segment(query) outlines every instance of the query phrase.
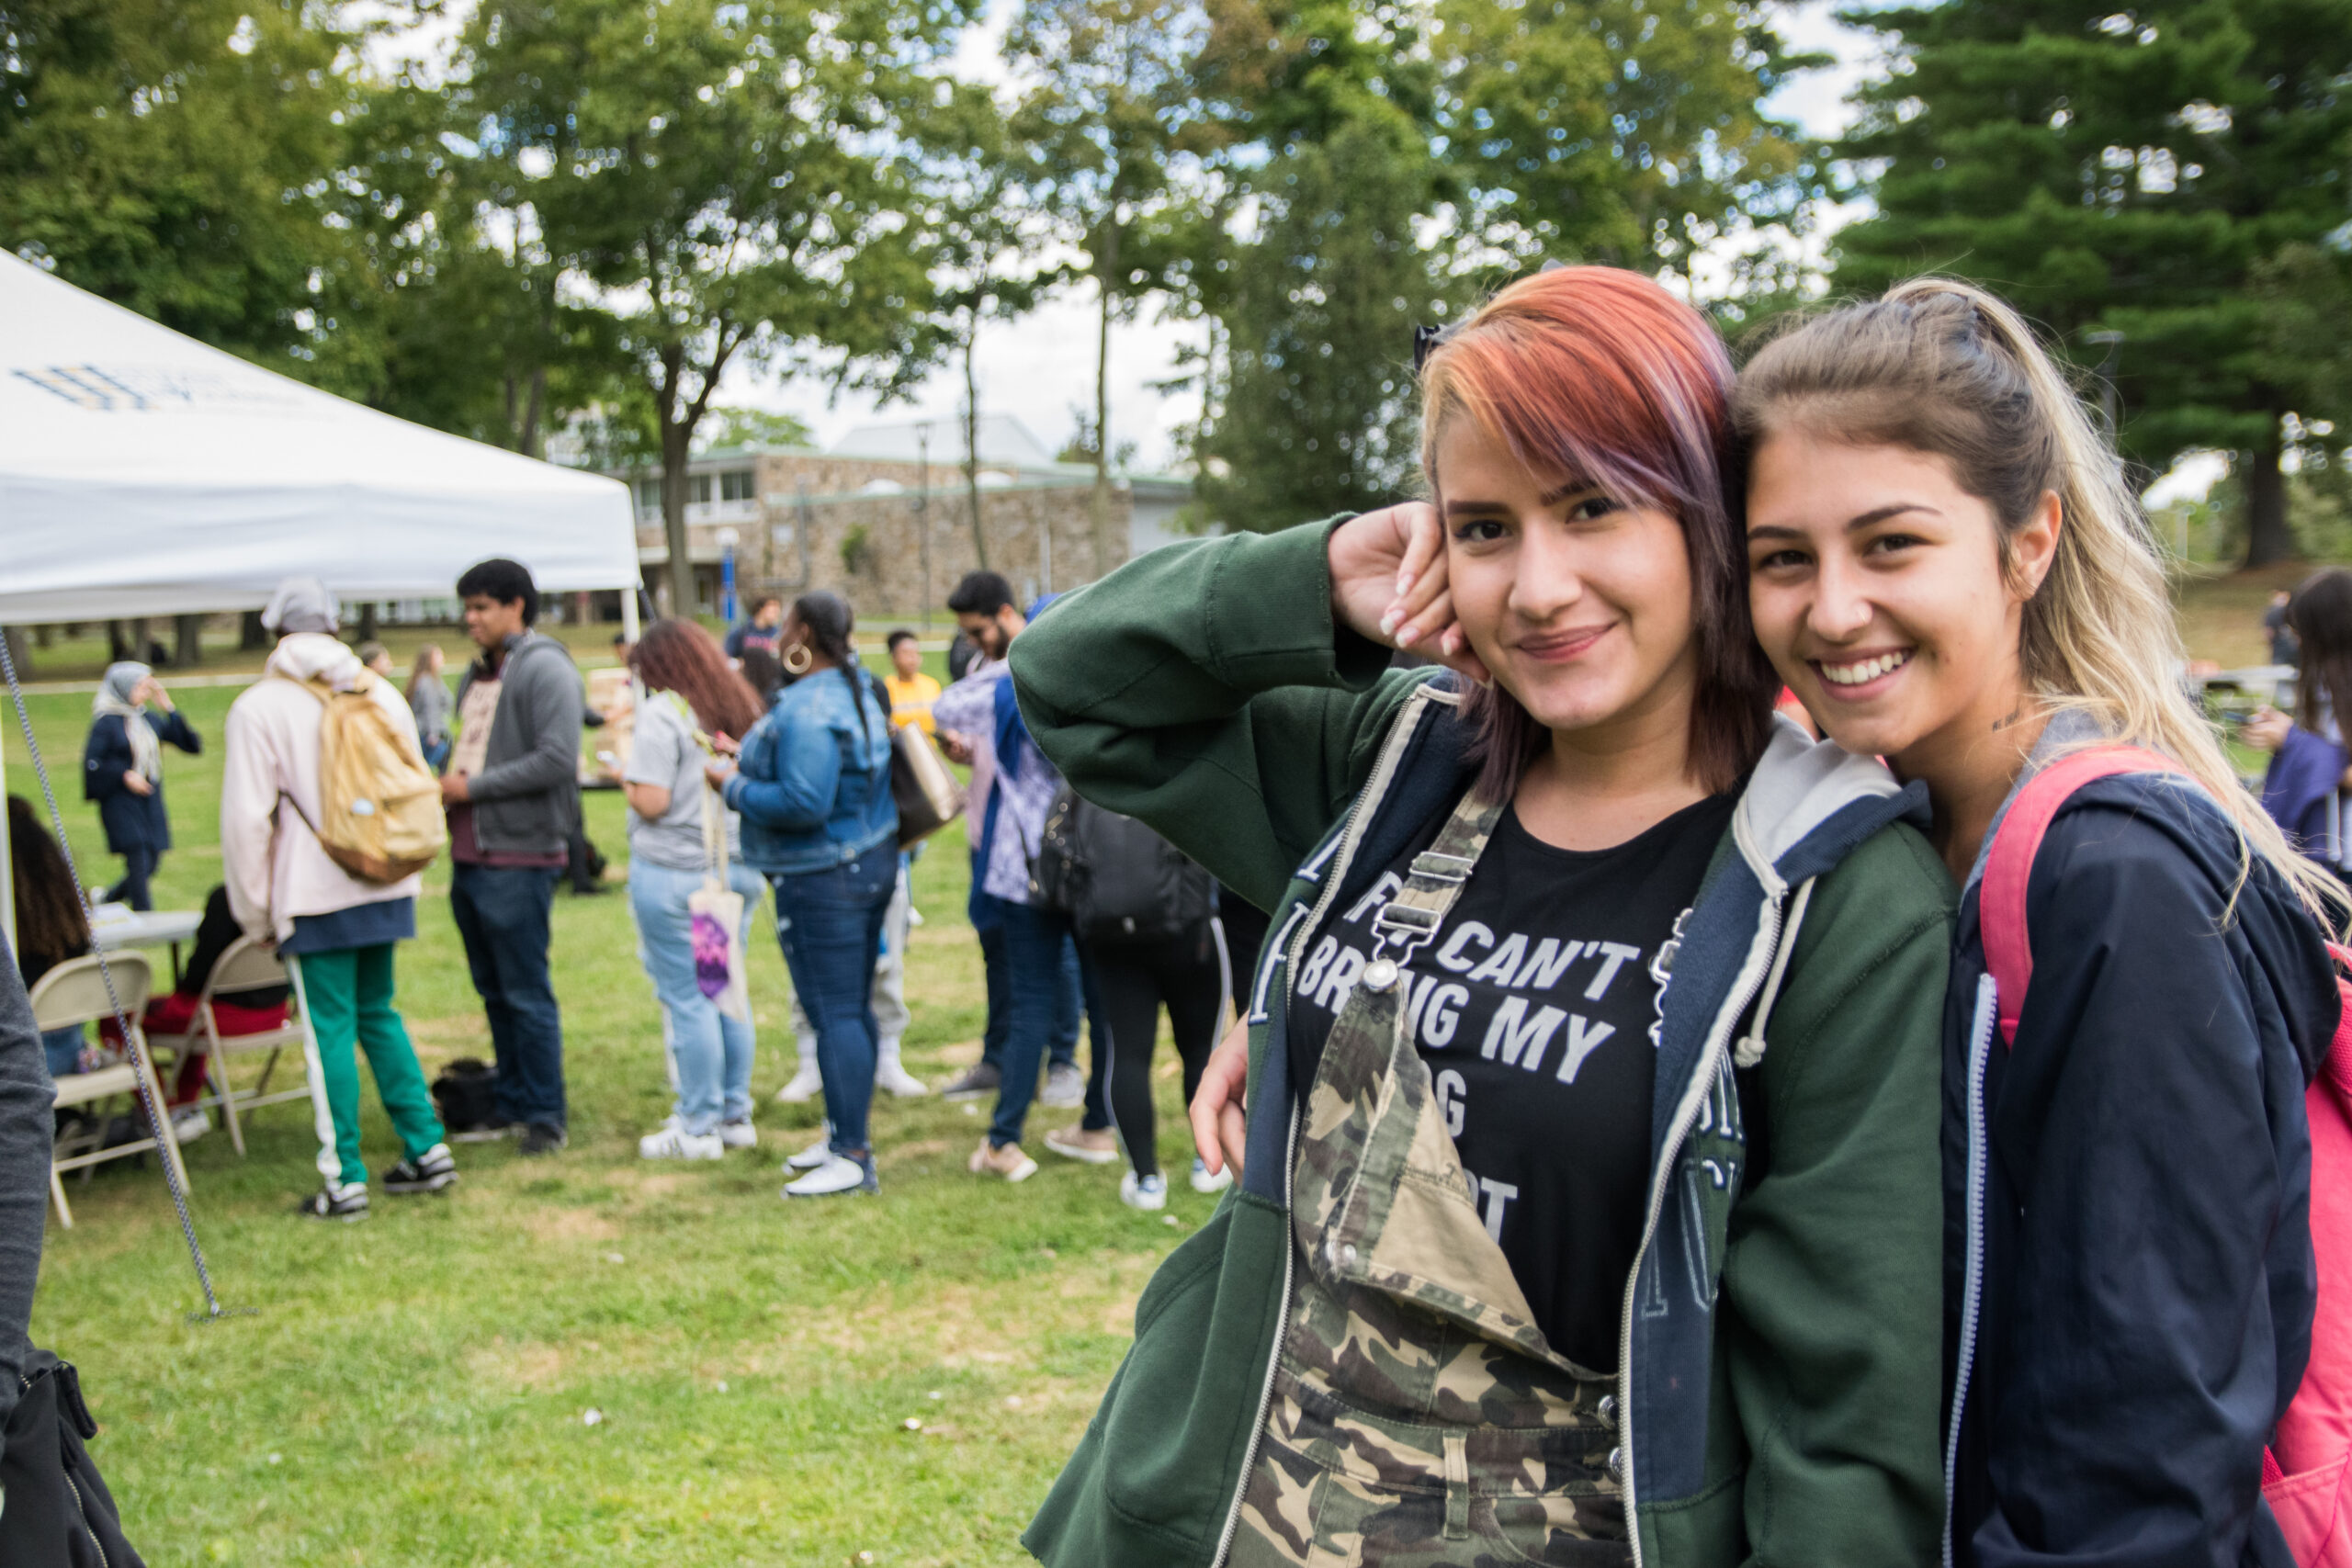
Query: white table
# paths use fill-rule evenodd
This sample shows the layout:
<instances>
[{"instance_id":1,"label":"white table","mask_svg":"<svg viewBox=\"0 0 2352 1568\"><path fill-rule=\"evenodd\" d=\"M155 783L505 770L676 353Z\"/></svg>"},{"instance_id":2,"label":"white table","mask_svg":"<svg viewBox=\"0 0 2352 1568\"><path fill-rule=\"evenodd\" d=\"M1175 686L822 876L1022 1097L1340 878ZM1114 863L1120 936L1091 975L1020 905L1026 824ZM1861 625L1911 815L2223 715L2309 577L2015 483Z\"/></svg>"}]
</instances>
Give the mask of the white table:
<instances>
[{"instance_id":1,"label":"white table","mask_svg":"<svg viewBox=\"0 0 2352 1568\"><path fill-rule=\"evenodd\" d=\"M92 923L93 944L98 951L115 951L126 948L168 946L171 952L172 978L175 988L182 976L181 944L193 940L201 923L201 912L187 910L159 910L131 914L128 919Z\"/></svg>"}]
</instances>

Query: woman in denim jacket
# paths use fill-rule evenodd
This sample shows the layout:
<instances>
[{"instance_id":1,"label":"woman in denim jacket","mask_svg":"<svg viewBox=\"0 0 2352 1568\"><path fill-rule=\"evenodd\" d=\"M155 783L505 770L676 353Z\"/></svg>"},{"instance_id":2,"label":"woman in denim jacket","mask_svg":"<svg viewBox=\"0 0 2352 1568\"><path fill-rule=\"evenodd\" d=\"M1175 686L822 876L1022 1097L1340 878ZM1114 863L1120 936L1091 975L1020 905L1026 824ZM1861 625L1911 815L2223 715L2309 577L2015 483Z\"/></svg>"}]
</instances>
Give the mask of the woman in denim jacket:
<instances>
[{"instance_id":1,"label":"woman in denim jacket","mask_svg":"<svg viewBox=\"0 0 2352 1568\"><path fill-rule=\"evenodd\" d=\"M888 699L858 663L851 644L853 612L838 595L818 591L795 601L780 630L783 664L795 679L741 742L737 766L713 765L708 776L741 818L742 858L769 879L775 890L779 940L796 990L816 1029L828 1123L827 1143L790 1162L808 1172L784 1188L786 1197L823 1196L877 1188L866 1124L876 1062L876 1028L871 1007L875 963L897 874L897 816L889 787L891 740Z\"/></svg>"}]
</instances>

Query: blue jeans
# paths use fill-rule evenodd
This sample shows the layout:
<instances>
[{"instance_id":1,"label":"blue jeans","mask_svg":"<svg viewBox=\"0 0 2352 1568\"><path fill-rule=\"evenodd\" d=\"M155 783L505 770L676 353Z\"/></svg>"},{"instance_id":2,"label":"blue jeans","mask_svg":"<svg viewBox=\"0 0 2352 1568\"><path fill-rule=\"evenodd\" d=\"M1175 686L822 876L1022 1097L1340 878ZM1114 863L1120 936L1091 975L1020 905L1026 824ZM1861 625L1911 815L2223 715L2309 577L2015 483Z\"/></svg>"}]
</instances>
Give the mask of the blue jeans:
<instances>
[{"instance_id":1,"label":"blue jeans","mask_svg":"<svg viewBox=\"0 0 2352 1568\"><path fill-rule=\"evenodd\" d=\"M1075 960L1072 925L1069 915L1000 900L1011 1002L997 1110L988 1137L998 1147L1018 1142L1051 1043L1062 1022Z\"/></svg>"},{"instance_id":2,"label":"blue jeans","mask_svg":"<svg viewBox=\"0 0 2352 1568\"><path fill-rule=\"evenodd\" d=\"M450 902L474 985L483 1002L492 1035L497 1070L495 1110L501 1120L563 1129L567 1122L560 1017L549 974L550 911L560 868L492 867L459 861L453 865Z\"/></svg>"},{"instance_id":3,"label":"blue jeans","mask_svg":"<svg viewBox=\"0 0 2352 1568\"><path fill-rule=\"evenodd\" d=\"M849 863L817 872L774 876L777 933L796 992L816 1032L818 1058L829 1126L829 1147L840 1156L869 1156L868 1120L877 1054L877 1032L872 1008L876 963L897 877L898 857L895 846L887 840Z\"/></svg>"},{"instance_id":4,"label":"blue jeans","mask_svg":"<svg viewBox=\"0 0 2352 1568\"><path fill-rule=\"evenodd\" d=\"M987 1015L982 1043L981 1062L1002 1069L1002 1050L1012 1020L1012 1001L1001 912L1007 902L975 888L968 906L982 949L986 987ZM1069 945L1063 967L1062 992L1057 1000L1047 1049L1051 1065L1075 1065L1082 1007L1091 1017L1093 1002L1082 977L1080 954L1074 940Z\"/></svg>"},{"instance_id":5,"label":"blue jeans","mask_svg":"<svg viewBox=\"0 0 2352 1568\"><path fill-rule=\"evenodd\" d=\"M677 1071L676 1113L685 1132L697 1135L711 1134L720 1122L749 1118L755 1040L752 1022L725 1016L697 984L689 897L705 884L706 872L671 869L639 858L629 863L628 892L639 938L639 955L669 1019L670 1048ZM735 939L741 952L765 887L762 877L740 863L729 863L728 886L745 899L744 915Z\"/></svg>"},{"instance_id":6,"label":"blue jeans","mask_svg":"<svg viewBox=\"0 0 2352 1568\"><path fill-rule=\"evenodd\" d=\"M428 766L436 775L443 773L453 749L453 741L449 737L445 736L423 743L421 750L424 759Z\"/></svg>"},{"instance_id":7,"label":"blue jeans","mask_svg":"<svg viewBox=\"0 0 2352 1568\"><path fill-rule=\"evenodd\" d=\"M42 1033L40 1037L44 1052L47 1069L52 1079L79 1073L79 1059L85 1038L85 1025L73 1025Z\"/></svg>"}]
</instances>

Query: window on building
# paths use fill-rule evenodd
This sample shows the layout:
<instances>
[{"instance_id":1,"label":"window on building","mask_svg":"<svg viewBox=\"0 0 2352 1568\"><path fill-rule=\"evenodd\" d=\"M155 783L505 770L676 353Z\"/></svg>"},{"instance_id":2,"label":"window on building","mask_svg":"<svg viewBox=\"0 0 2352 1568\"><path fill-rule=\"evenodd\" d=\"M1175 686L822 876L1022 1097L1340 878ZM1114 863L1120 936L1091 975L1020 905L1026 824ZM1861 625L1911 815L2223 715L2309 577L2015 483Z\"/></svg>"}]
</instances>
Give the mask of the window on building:
<instances>
[{"instance_id":1,"label":"window on building","mask_svg":"<svg viewBox=\"0 0 2352 1568\"><path fill-rule=\"evenodd\" d=\"M637 502L639 508L646 511L658 511L662 503L662 483L659 478L651 479L640 479L636 481Z\"/></svg>"},{"instance_id":2,"label":"window on building","mask_svg":"<svg viewBox=\"0 0 2352 1568\"><path fill-rule=\"evenodd\" d=\"M712 481L710 474L690 475L690 502L695 504L707 505L712 498Z\"/></svg>"},{"instance_id":3,"label":"window on building","mask_svg":"<svg viewBox=\"0 0 2352 1568\"><path fill-rule=\"evenodd\" d=\"M719 477L721 500L727 502L749 502L754 498L754 472L752 468L724 471Z\"/></svg>"}]
</instances>

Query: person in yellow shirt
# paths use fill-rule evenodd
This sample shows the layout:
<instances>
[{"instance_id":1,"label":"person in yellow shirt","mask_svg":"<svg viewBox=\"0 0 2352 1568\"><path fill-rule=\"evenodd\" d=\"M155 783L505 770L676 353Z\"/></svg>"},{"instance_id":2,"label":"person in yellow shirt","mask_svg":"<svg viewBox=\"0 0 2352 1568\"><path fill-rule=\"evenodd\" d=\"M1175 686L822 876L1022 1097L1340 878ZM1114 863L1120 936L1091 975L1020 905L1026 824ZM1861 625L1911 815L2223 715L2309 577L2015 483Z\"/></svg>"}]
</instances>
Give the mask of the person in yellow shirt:
<instances>
[{"instance_id":1,"label":"person in yellow shirt","mask_svg":"<svg viewBox=\"0 0 2352 1568\"><path fill-rule=\"evenodd\" d=\"M915 633L903 628L892 631L887 639L892 672L883 681L892 703L891 720L897 726L917 725L927 734L935 733L932 705L941 693L940 682L921 669L922 657Z\"/></svg>"}]
</instances>

